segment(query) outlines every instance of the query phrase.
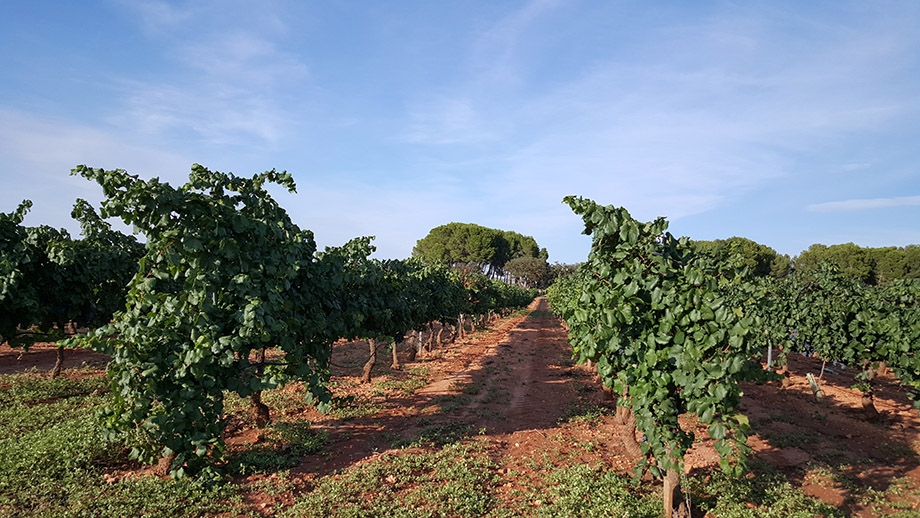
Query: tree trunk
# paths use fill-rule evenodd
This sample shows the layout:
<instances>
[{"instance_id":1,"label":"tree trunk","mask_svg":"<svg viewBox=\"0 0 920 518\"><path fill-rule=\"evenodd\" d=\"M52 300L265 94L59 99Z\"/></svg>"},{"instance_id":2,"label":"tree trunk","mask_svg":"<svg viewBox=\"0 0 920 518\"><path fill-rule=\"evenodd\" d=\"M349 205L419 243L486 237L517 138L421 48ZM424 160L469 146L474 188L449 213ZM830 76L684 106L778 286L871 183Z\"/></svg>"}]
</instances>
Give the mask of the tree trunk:
<instances>
[{"instance_id":1,"label":"tree trunk","mask_svg":"<svg viewBox=\"0 0 920 518\"><path fill-rule=\"evenodd\" d=\"M442 335L444 331L445 327L443 324L438 331L437 336L437 344L439 348L443 348Z\"/></svg>"},{"instance_id":2,"label":"tree trunk","mask_svg":"<svg viewBox=\"0 0 920 518\"><path fill-rule=\"evenodd\" d=\"M250 410L253 425L257 428L263 428L269 424L270 420L270 410L268 406L263 403L261 399L262 391L260 390L254 392L250 397ZM259 378L263 377L266 355L266 351L264 347L257 353L257 363L255 367L256 372Z\"/></svg>"},{"instance_id":3,"label":"tree trunk","mask_svg":"<svg viewBox=\"0 0 920 518\"><path fill-rule=\"evenodd\" d=\"M880 415L874 405L874 397L872 383L876 373L876 371L871 369L871 366L867 365L866 368L866 378L867 390L863 393L861 402L864 413L868 421L876 421Z\"/></svg>"},{"instance_id":4,"label":"tree trunk","mask_svg":"<svg viewBox=\"0 0 920 518\"><path fill-rule=\"evenodd\" d=\"M63 368L64 356L64 348L58 345L56 353L56 361L50 373L51 378L57 378L61 373Z\"/></svg>"},{"instance_id":5,"label":"tree trunk","mask_svg":"<svg viewBox=\"0 0 920 518\"><path fill-rule=\"evenodd\" d=\"M611 402L616 400L616 397L611 388L604 385L602 385L602 390L604 395L604 399L605 401L609 401ZM619 407L618 410L619 412Z\"/></svg>"},{"instance_id":6,"label":"tree trunk","mask_svg":"<svg viewBox=\"0 0 920 518\"><path fill-rule=\"evenodd\" d=\"M817 379L816 379L812 373L807 373L806 377L809 383L815 397L820 400L824 397L824 394Z\"/></svg>"},{"instance_id":7,"label":"tree trunk","mask_svg":"<svg viewBox=\"0 0 920 518\"><path fill-rule=\"evenodd\" d=\"M433 345L435 338L434 328L432 323L428 323L428 329L429 333L428 338L426 342L426 350L428 353L432 353Z\"/></svg>"},{"instance_id":8,"label":"tree trunk","mask_svg":"<svg viewBox=\"0 0 920 518\"><path fill-rule=\"evenodd\" d=\"M257 428L265 428L270 422L270 408L261 401L262 390L253 393L250 397L250 409L252 416L253 425Z\"/></svg>"},{"instance_id":9,"label":"tree trunk","mask_svg":"<svg viewBox=\"0 0 920 518\"><path fill-rule=\"evenodd\" d=\"M862 399L861 401L863 410L866 417L868 421L874 421L878 419L879 413L874 405L874 397L871 391L862 395Z\"/></svg>"},{"instance_id":10,"label":"tree trunk","mask_svg":"<svg viewBox=\"0 0 920 518\"><path fill-rule=\"evenodd\" d=\"M370 383L371 379L371 372L376 362L377 347L377 343L375 339L370 339L368 340L370 351L369 358L365 364L363 368L361 383Z\"/></svg>"},{"instance_id":11,"label":"tree trunk","mask_svg":"<svg viewBox=\"0 0 920 518\"><path fill-rule=\"evenodd\" d=\"M154 470L155 474L162 476L166 476L170 474L171 468L174 461L177 453L173 452L168 455L164 455L160 457Z\"/></svg>"},{"instance_id":12,"label":"tree trunk","mask_svg":"<svg viewBox=\"0 0 920 518\"><path fill-rule=\"evenodd\" d=\"M875 372L877 376L886 376L888 373L888 368L887 363L886 361L882 361L878 363L878 366Z\"/></svg>"},{"instance_id":13,"label":"tree trunk","mask_svg":"<svg viewBox=\"0 0 920 518\"><path fill-rule=\"evenodd\" d=\"M690 513L683 496L680 485L680 474L674 469L668 469L664 478L663 499L663 506L666 518L690 518Z\"/></svg>"},{"instance_id":14,"label":"tree trunk","mask_svg":"<svg viewBox=\"0 0 920 518\"><path fill-rule=\"evenodd\" d=\"M408 355L407 362L415 362L417 355L421 350L421 337L419 332L418 337L418 342L414 345L412 339L408 341L410 346L408 350ZM412 335L412 338L416 338L416 335Z\"/></svg>"},{"instance_id":15,"label":"tree trunk","mask_svg":"<svg viewBox=\"0 0 920 518\"><path fill-rule=\"evenodd\" d=\"M397 340L394 340L392 344L392 359L391 370L400 370L401 366L398 359L397 352Z\"/></svg>"},{"instance_id":16,"label":"tree trunk","mask_svg":"<svg viewBox=\"0 0 920 518\"><path fill-rule=\"evenodd\" d=\"M644 456L641 446L636 439L636 419L629 407L623 406L617 406L616 413L616 419L618 423L622 425L621 434L621 438L628 455L636 459L640 458Z\"/></svg>"}]
</instances>

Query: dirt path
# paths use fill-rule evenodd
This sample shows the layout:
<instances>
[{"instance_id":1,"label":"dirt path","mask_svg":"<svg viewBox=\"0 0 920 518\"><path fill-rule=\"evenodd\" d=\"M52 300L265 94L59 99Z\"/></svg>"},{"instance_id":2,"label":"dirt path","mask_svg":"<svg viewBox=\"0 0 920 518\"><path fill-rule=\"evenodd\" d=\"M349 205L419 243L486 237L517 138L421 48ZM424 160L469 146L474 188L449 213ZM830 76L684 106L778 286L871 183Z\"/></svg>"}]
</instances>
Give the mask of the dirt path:
<instances>
[{"instance_id":1,"label":"dirt path","mask_svg":"<svg viewBox=\"0 0 920 518\"><path fill-rule=\"evenodd\" d=\"M452 419L467 420L485 428L489 434L506 433L522 430L553 427L566 409L565 403L577 397L572 380L571 353L566 341L565 333L548 311L545 299L541 299L533 306L530 316L511 318L464 349L460 355L459 364L448 365L448 370L466 364L465 368L430 384L417 392L420 397L454 397L458 391L470 397L447 415Z\"/></svg>"},{"instance_id":2,"label":"dirt path","mask_svg":"<svg viewBox=\"0 0 920 518\"><path fill-rule=\"evenodd\" d=\"M591 370L573 363L566 335L558 320L549 313L544 299L537 299L529 315L510 318L489 331L420 359L413 367L427 370L430 381L410 394L377 393L377 401L383 400L382 408L368 418L343 421L312 414L308 418L333 434L332 456L305 461L299 472L309 479L371 459L431 429L468 429L486 436L503 471L516 473L516 481L507 488L509 498L532 477L534 484L543 484L533 460L558 465L577 463L608 466L625 474L631 473L636 461L627 455L619 438L624 431L610 414L614 404L605 397ZM852 388L855 372L835 369L825 373L822 383L826 397L819 401L812 394L804 374L820 374L821 361L796 355L789 358L790 376L786 389L778 382L745 385L740 411L749 417L753 430L748 442L753 450L750 462L770 465L797 487L857 517L882 516L863 503L875 492L895 487L920 488L920 421L905 392L890 376L877 381L876 405L882 415L877 422L867 422L861 410L860 394ZM685 459L685 472L703 476L720 463L704 426L688 416L682 419L683 427L694 430L697 440ZM345 347L334 354L341 362L359 364L367 357L362 345L352 351ZM593 409L607 409L596 419L566 422L567 417ZM386 383L399 373L383 371L379 383ZM358 366L352 372L339 372L340 380L358 376ZM351 393L375 393L366 386ZM911 501L904 505L920 506L920 501Z\"/></svg>"},{"instance_id":3,"label":"dirt path","mask_svg":"<svg viewBox=\"0 0 920 518\"><path fill-rule=\"evenodd\" d=\"M548 466L583 464L606 466L625 474L631 472L636 460L626 455L619 438L623 431L612 416L613 403L607 400L589 368L574 364L564 329L549 312L545 299L538 299L525 314L494 322L491 328L408 361L407 344L398 349L402 370L390 369L390 354L381 350L371 384L357 383L369 350L365 342L338 343L334 348L331 387L342 409L324 416L304 404L300 387L294 383L265 398L277 420L305 420L329 434L330 443L325 454L307 456L291 474L306 491L318 478L424 441L450 441L464 435L484 436L501 473L514 475L502 488L509 503L529 485L542 488ZM867 421L861 409L860 394L852 388L856 372L835 367L825 372L821 384L826 395L820 402L812 394L804 374L821 372L821 361L796 355L789 358L790 383L745 384L740 411L751 419L751 462L769 464L795 486L857 517L885 516L864 503L876 492L905 489L904 505L920 510L920 421L903 388L889 376L876 380L876 406L882 415L875 423ZM33 370L47 372L54 363L54 347L39 345L27 354L0 348L0 374ZM695 430L697 440L685 459L687 473L703 476L719 464L705 427L682 417L684 427ZM228 432L229 448L247 448L262 441L263 430L248 429L240 419ZM69 351L67 367L104 362L105 357L86 351ZM291 504L295 494L265 495L255 491L247 499L267 505L279 499ZM253 475L237 482L244 485L259 481L267 475Z\"/></svg>"},{"instance_id":4,"label":"dirt path","mask_svg":"<svg viewBox=\"0 0 920 518\"><path fill-rule=\"evenodd\" d=\"M56 361L57 345L48 343L36 343L26 351L19 349L13 349L4 344L0 344L0 374L10 374L33 371L38 372L50 372ZM83 349L65 349L63 369L72 369L84 366L102 368L109 361L107 356Z\"/></svg>"},{"instance_id":5,"label":"dirt path","mask_svg":"<svg viewBox=\"0 0 920 518\"><path fill-rule=\"evenodd\" d=\"M333 443L330 449L334 454L318 459L307 459L300 471L319 476L351 465L431 433L485 435L499 444L508 442L510 435L532 432L544 437L577 403L603 399L603 394L593 383L591 372L573 365L565 332L548 310L545 299L538 299L529 309L529 313L502 320L489 329L435 351L410 364L402 360L403 371L389 370L389 353L381 353L371 385L358 385L356 381L367 354L367 346L362 342L338 345L333 352L333 389L336 396L352 398L377 407L372 416L344 418L307 411L302 417L329 432ZM427 379L424 385L408 393L385 388L423 370Z\"/></svg>"}]
</instances>

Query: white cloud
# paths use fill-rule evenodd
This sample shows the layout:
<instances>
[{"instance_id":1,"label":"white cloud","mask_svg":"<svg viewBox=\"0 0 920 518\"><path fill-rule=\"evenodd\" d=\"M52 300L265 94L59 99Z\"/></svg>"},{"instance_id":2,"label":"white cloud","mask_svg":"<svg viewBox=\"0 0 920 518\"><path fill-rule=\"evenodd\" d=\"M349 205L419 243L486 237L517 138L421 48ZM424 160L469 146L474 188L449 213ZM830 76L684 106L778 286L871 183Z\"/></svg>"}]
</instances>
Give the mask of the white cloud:
<instances>
[{"instance_id":1,"label":"white cloud","mask_svg":"<svg viewBox=\"0 0 920 518\"><path fill-rule=\"evenodd\" d=\"M749 10L730 16L723 16L676 30L648 30L647 36L618 51L635 52L628 64L614 54L537 97L523 98L495 116L511 119L519 147L508 151L511 174L505 181L528 193L554 201L563 194L583 194L604 203L624 204L640 216L666 215L672 219L707 211L787 176L800 174L806 186L819 177L808 165L814 151L856 138L857 145L870 146L873 137L917 116L920 106L898 65L913 54L917 38L901 31L890 32L884 16L844 27L832 23L809 25L810 34L787 37L789 29L800 22ZM868 167L855 161L845 169Z\"/></svg>"},{"instance_id":2,"label":"white cloud","mask_svg":"<svg viewBox=\"0 0 920 518\"><path fill-rule=\"evenodd\" d=\"M401 140L414 144L446 145L451 144L474 144L498 139L501 133L490 127L496 122L481 112L471 99L457 98L443 98L416 103L411 109L409 127Z\"/></svg>"},{"instance_id":3,"label":"white cloud","mask_svg":"<svg viewBox=\"0 0 920 518\"><path fill-rule=\"evenodd\" d=\"M70 174L71 169L80 164L103 169L125 169L144 178L158 177L174 185L185 183L192 160L173 152L163 151L147 144L140 144L123 134L104 130L61 119L39 118L27 113L0 109L0 162L4 166L0 173L0 182L4 187L0 192L0 211L9 211L25 198L35 203L24 223L29 226L48 225L57 228L66 228L74 235L79 235L79 226L69 215L76 198L83 198L97 206L103 197L100 187L93 182ZM115 221L116 228L128 232L127 228Z\"/></svg>"},{"instance_id":4,"label":"white cloud","mask_svg":"<svg viewBox=\"0 0 920 518\"><path fill-rule=\"evenodd\" d=\"M64 120L49 118L39 118L24 112L0 109L0 117L4 122L0 127L0 156L7 163L21 164L22 170L5 173L17 177L39 174L66 176L70 169L79 164L109 169L122 168L146 176L161 176L167 178L187 172L192 162L187 158L172 152L164 152L152 146L138 144L121 134Z\"/></svg>"},{"instance_id":5,"label":"white cloud","mask_svg":"<svg viewBox=\"0 0 920 518\"><path fill-rule=\"evenodd\" d=\"M264 145L273 145L284 137L292 123L278 106L269 99L244 88L239 88L231 84L207 83L180 86L167 84L148 84L138 83L127 89L130 93L123 99L124 109L108 118L110 123L132 131L159 137L180 137L191 132L194 137L212 145L253 144L253 140Z\"/></svg>"},{"instance_id":6,"label":"white cloud","mask_svg":"<svg viewBox=\"0 0 920 518\"><path fill-rule=\"evenodd\" d=\"M164 1L152 0L122 0L121 5L125 8L130 9L138 13L139 19L146 31L156 33L163 31L175 29L193 18L195 12L191 9L182 9L174 5Z\"/></svg>"},{"instance_id":7,"label":"white cloud","mask_svg":"<svg viewBox=\"0 0 920 518\"><path fill-rule=\"evenodd\" d=\"M158 136L172 135L187 141L189 134L211 145L251 145L274 146L291 134L302 112L298 103L310 93L308 67L298 56L280 49L285 27L279 27L279 17L263 4L224 6L220 4L196 5L185 9L153 1L125 7L137 13L138 23L151 29L147 32L159 53L154 61L166 60L164 73L154 73L155 80L147 80L142 73L121 80L121 111L110 115L109 122L131 130Z\"/></svg>"},{"instance_id":8,"label":"white cloud","mask_svg":"<svg viewBox=\"0 0 920 518\"><path fill-rule=\"evenodd\" d=\"M817 212L838 212L857 211L897 207L914 206L920 206L920 196L908 196L904 197L879 198L865 199L856 199L815 204L809 205L807 210Z\"/></svg>"},{"instance_id":9,"label":"white cloud","mask_svg":"<svg viewBox=\"0 0 920 518\"><path fill-rule=\"evenodd\" d=\"M521 76L517 73L522 63L518 48L528 37L535 24L563 3L558 0L531 0L522 7L508 14L477 36L472 53L473 68L481 79L493 83L517 83Z\"/></svg>"}]
</instances>

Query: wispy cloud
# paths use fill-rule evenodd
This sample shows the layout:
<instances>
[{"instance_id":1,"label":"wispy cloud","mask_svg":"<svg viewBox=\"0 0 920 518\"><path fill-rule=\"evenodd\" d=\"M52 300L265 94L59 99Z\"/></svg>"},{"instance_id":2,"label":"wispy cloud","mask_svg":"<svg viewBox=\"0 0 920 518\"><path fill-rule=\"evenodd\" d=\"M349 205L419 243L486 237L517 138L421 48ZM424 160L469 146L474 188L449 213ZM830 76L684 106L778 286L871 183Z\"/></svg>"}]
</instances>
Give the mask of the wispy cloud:
<instances>
[{"instance_id":1,"label":"wispy cloud","mask_svg":"<svg viewBox=\"0 0 920 518\"><path fill-rule=\"evenodd\" d=\"M289 89L292 84L300 84L299 95L307 94L308 67L297 55L281 50L278 39L285 31L269 7L243 4L225 9L216 4L207 8L194 4L184 9L160 2L150 1L128 6L136 15L138 24L146 28L149 38L158 44L162 54L156 60L167 60L169 73L156 75L157 80L145 80L143 73L123 80L122 111L108 118L113 124L159 135L171 134L180 138L190 134L213 145L252 143L275 145L289 133L297 118L296 95ZM223 24L214 24L214 17L225 20Z\"/></svg>"},{"instance_id":2,"label":"wispy cloud","mask_svg":"<svg viewBox=\"0 0 920 518\"><path fill-rule=\"evenodd\" d=\"M711 2L704 4L535 0L446 8L437 3L394 9L359 3L227 0L107 0L91 3L80 14L119 30L74 40L58 36L45 19L62 11L36 3L34 20L11 21L43 44L31 46L7 38L21 66L0 92L0 156L5 192L31 188L81 162L182 182L192 159L221 170L248 171L275 166L293 171L304 194L316 188L318 204L291 202L291 211L303 211L305 226L345 238L364 233L378 234L382 249L405 251L432 226L458 219L531 233L558 258L585 245L578 220L560 199L577 193L607 204L625 205L640 220L666 216L684 229L772 239L771 247L795 238L805 245L829 239L857 240L891 224L883 207L917 207L918 188L911 143L917 140L920 100L917 95L920 3L896 2L884 6L850 2ZM61 74L62 56L77 56L85 74ZM103 37L123 43L116 50Z\"/></svg>"},{"instance_id":3,"label":"wispy cloud","mask_svg":"<svg viewBox=\"0 0 920 518\"><path fill-rule=\"evenodd\" d=\"M612 49L610 58L597 60L538 96L524 96L502 108L498 115L512 121L517 148L509 150L512 183L520 190L553 200L562 194L583 193L609 203L627 204L641 214L681 217L709 210L786 176L805 174L811 152L862 135L864 145L885 127L896 127L920 113L920 106L898 64L910 59L917 42L913 32L891 31L888 17L880 14L850 25L836 25L832 19L819 26L779 12L747 8L671 30L668 25L648 28L646 36L630 42L628 48ZM790 35L796 27L810 31L807 35ZM619 56L633 52L632 59L625 61Z\"/></svg>"},{"instance_id":4,"label":"wispy cloud","mask_svg":"<svg viewBox=\"0 0 920 518\"><path fill-rule=\"evenodd\" d=\"M531 0L519 8L510 11L486 27L473 31L467 55L454 58L457 67L463 71L460 82L436 87L437 93L423 92L412 97L407 106L407 129L402 135L402 139L413 144L452 145L476 144L501 141L509 137L516 122L515 111L524 99L503 99L503 95L520 85L523 79L521 71L530 66L532 56L518 50L539 35L535 33L540 22L548 19L553 10L564 3L559 0Z\"/></svg>"},{"instance_id":5,"label":"wispy cloud","mask_svg":"<svg viewBox=\"0 0 920 518\"><path fill-rule=\"evenodd\" d=\"M251 145L255 142L270 145L278 142L292 123L278 106L269 99L244 88L238 88L231 84L211 83L206 81L195 85L153 84L135 83L130 92L123 100L123 110L108 117L109 123L138 132L163 138L176 138L181 140L184 134L212 145L238 145L245 142Z\"/></svg>"},{"instance_id":6,"label":"wispy cloud","mask_svg":"<svg viewBox=\"0 0 920 518\"><path fill-rule=\"evenodd\" d=\"M143 28L149 32L155 33L174 29L193 18L195 11L188 8L181 8L165 1L153 0L122 0L121 5L125 8L135 11L138 15Z\"/></svg>"},{"instance_id":7,"label":"wispy cloud","mask_svg":"<svg viewBox=\"0 0 920 518\"><path fill-rule=\"evenodd\" d=\"M909 196L905 197L878 198L866 199L857 199L822 203L809 205L806 210L817 212L840 212L857 211L897 207L912 206L920 206L920 196Z\"/></svg>"},{"instance_id":8,"label":"wispy cloud","mask_svg":"<svg viewBox=\"0 0 920 518\"><path fill-rule=\"evenodd\" d=\"M409 127L402 137L408 143L437 145L454 144L474 144L498 139L500 135L493 126L497 121L487 116L476 106L474 100L461 98L442 98L417 103L411 108Z\"/></svg>"},{"instance_id":9,"label":"wispy cloud","mask_svg":"<svg viewBox=\"0 0 920 518\"><path fill-rule=\"evenodd\" d=\"M512 11L482 32L477 36L472 53L472 62L473 70L480 79L495 83L517 83L520 79L519 72L527 57L520 55L519 47L533 38L533 34L527 34L534 29L534 25L562 4L562 0L531 0L516 10Z\"/></svg>"},{"instance_id":10,"label":"wispy cloud","mask_svg":"<svg viewBox=\"0 0 920 518\"><path fill-rule=\"evenodd\" d=\"M39 118L24 112L0 109L0 118L7 123L0 125L0 155L6 160L8 165L17 164L21 167L3 174L27 179L38 171L57 179L66 178L70 169L79 164L109 169L122 168L147 176L160 176L167 180L182 179L183 172L187 172L192 161L176 153L162 150L136 142L124 135L64 120L49 118Z\"/></svg>"},{"instance_id":11,"label":"wispy cloud","mask_svg":"<svg viewBox=\"0 0 920 518\"><path fill-rule=\"evenodd\" d=\"M0 161L4 165L0 172L0 211L9 211L23 199L32 199L35 204L26 222L30 226L43 224L67 228L74 235L79 235L79 226L70 216L71 209L78 196L96 204L103 199L102 190L93 182L69 175L70 170L80 164L107 169L122 168L146 178L157 177L174 185L184 184L193 160L171 151L165 151L144 143L139 143L123 133L115 133L62 119L37 117L29 113L0 109ZM131 231L115 222L116 227L123 231Z\"/></svg>"}]
</instances>

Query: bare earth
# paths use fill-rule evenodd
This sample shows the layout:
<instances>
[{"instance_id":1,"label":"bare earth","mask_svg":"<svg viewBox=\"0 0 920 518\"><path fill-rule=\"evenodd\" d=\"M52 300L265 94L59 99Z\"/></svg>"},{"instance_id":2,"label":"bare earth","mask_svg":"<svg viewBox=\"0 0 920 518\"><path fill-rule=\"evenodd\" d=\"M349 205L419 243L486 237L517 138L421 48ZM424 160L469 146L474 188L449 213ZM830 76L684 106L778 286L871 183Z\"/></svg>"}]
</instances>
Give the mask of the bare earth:
<instances>
[{"instance_id":1,"label":"bare earth","mask_svg":"<svg viewBox=\"0 0 920 518\"><path fill-rule=\"evenodd\" d=\"M301 407L273 409L275 419L306 419L330 434L330 445L324 455L308 456L291 474L300 492L309 490L317 478L370 460L414 439L426 428L466 429L489 440L491 456L500 464L499 474L514 474L502 488L509 506L531 509L541 503L513 501L529 479L541 476L529 461L536 458L561 465L580 462L606 465L627 475L636 461L627 456L619 438L623 431L609 411L597 419L566 422L579 409L613 409L588 367L573 364L564 329L549 312L544 298L536 300L530 314L497 321L487 330L406 362L407 344L399 348L401 370L390 370L391 354L380 352L371 385L356 383L368 351L366 342L341 343L334 346L332 387L336 397L349 397L377 410L370 415L345 419ZM764 462L780 470L794 486L856 516L879 516L858 502L868 487L883 492L896 483L912 489L904 497L904 504L919 510L920 466L920 421L901 387L889 377L878 379L875 404L882 417L876 422L868 422L862 413L859 392L852 388L854 371L829 366L821 381L825 396L820 402L813 395L804 374L820 374L821 361L796 355L790 359L790 384L784 389L778 382L745 385L741 411L750 418L753 434L748 443L754 450L752 462ZM50 370L55 358L54 346L39 346L26 353L0 348L0 373ZM697 442L686 458L686 472L702 476L719 465L703 426L696 426ZM271 514L276 503L292 504L295 491L269 496L253 490L246 497L255 509ZM260 441L261 432L239 423L227 431L230 448ZM100 365L106 358L88 351L68 351L66 369L83 364ZM267 476L255 475L236 481L246 486ZM291 385L280 390L296 393L301 387ZM405 383L423 378L415 387ZM685 426L694 427L694 420L686 419Z\"/></svg>"}]
</instances>

